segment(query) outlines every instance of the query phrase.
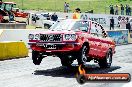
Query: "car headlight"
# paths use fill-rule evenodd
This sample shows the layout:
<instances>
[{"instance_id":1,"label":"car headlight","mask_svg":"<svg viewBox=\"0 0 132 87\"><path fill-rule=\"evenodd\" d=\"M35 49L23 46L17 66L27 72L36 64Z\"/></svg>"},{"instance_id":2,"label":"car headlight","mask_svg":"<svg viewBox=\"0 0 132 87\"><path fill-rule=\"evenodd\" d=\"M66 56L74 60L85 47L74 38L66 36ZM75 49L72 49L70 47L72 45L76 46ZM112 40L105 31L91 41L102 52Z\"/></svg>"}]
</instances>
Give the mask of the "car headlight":
<instances>
[{"instance_id":1,"label":"car headlight","mask_svg":"<svg viewBox=\"0 0 132 87\"><path fill-rule=\"evenodd\" d=\"M34 34L29 34L28 38L29 40L33 40L34 38Z\"/></svg>"},{"instance_id":2,"label":"car headlight","mask_svg":"<svg viewBox=\"0 0 132 87\"><path fill-rule=\"evenodd\" d=\"M65 36L65 40L70 40L71 36L70 34L66 34Z\"/></svg>"},{"instance_id":3,"label":"car headlight","mask_svg":"<svg viewBox=\"0 0 132 87\"><path fill-rule=\"evenodd\" d=\"M40 35L38 34L35 35L35 40L39 40L40 39Z\"/></svg>"},{"instance_id":4,"label":"car headlight","mask_svg":"<svg viewBox=\"0 0 132 87\"><path fill-rule=\"evenodd\" d=\"M72 40L76 40L76 35L74 34L72 34L71 37Z\"/></svg>"},{"instance_id":5,"label":"car headlight","mask_svg":"<svg viewBox=\"0 0 132 87\"><path fill-rule=\"evenodd\" d=\"M74 34L65 34L64 36L64 40L69 41L75 41L76 39L76 35Z\"/></svg>"},{"instance_id":6,"label":"car headlight","mask_svg":"<svg viewBox=\"0 0 132 87\"><path fill-rule=\"evenodd\" d=\"M39 40L40 39L40 35L38 34L29 34L28 38L30 39L28 40Z\"/></svg>"}]
</instances>

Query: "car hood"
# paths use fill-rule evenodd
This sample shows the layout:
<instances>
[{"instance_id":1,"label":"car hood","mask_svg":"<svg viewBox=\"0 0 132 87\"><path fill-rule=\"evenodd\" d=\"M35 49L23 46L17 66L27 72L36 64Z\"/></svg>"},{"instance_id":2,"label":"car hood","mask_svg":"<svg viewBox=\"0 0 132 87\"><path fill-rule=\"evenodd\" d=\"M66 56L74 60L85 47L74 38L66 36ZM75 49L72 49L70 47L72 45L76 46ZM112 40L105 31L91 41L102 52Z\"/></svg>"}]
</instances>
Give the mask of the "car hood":
<instances>
[{"instance_id":1,"label":"car hood","mask_svg":"<svg viewBox=\"0 0 132 87\"><path fill-rule=\"evenodd\" d=\"M57 31L49 30L47 31L35 33L33 34L75 34L75 31L69 30L61 30L59 31L55 30Z\"/></svg>"}]
</instances>

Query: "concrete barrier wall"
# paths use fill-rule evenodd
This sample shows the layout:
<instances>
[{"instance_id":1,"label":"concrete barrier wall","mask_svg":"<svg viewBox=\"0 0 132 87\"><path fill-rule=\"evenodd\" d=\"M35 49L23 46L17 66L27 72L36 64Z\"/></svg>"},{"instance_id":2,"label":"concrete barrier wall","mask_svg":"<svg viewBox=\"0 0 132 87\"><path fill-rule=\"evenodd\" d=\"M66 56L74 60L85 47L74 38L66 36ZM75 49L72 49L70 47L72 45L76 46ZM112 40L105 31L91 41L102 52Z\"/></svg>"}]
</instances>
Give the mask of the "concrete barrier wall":
<instances>
[{"instance_id":1,"label":"concrete barrier wall","mask_svg":"<svg viewBox=\"0 0 132 87\"><path fill-rule=\"evenodd\" d=\"M0 23L0 29L26 29L26 23Z\"/></svg>"},{"instance_id":2,"label":"concrete barrier wall","mask_svg":"<svg viewBox=\"0 0 132 87\"><path fill-rule=\"evenodd\" d=\"M29 47L28 43L27 45L28 41L28 35L32 33L38 33L36 32L40 33L45 31L47 29L24 29L26 30L22 29L17 29L19 30L15 29L16 30L11 29L9 30L3 30L3 32L0 37L0 41L21 41L25 42L25 43L28 49Z\"/></svg>"},{"instance_id":3,"label":"concrete barrier wall","mask_svg":"<svg viewBox=\"0 0 132 87\"><path fill-rule=\"evenodd\" d=\"M10 59L15 58L20 58L28 56L28 50L24 42L0 42L0 60Z\"/></svg>"}]
</instances>

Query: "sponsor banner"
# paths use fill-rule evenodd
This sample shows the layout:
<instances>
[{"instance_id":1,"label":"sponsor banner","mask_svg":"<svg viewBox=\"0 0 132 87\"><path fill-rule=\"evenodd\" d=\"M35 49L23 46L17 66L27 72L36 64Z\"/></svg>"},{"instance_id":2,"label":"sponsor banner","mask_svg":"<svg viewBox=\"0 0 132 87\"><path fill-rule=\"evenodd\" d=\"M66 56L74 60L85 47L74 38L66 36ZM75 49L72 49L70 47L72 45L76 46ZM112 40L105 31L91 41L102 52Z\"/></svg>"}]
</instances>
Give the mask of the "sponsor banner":
<instances>
[{"instance_id":1,"label":"sponsor banner","mask_svg":"<svg viewBox=\"0 0 132 87\"><path fill-rule=\"evenodd\" d=\"M130 16L125 16L117 15L113 15L99 14L95 14L85 13L81 13L80 15L80 19L82 19L89 20L89 19L93 21L95 21L105 26L110 26L110 20L113 16L115 24L115 27L119 26L119 22L122 18L126 18L124 19L128 18L126 17L130 18ZM57 16L61 18L66 18L66 16L70 19L72 19L73 13L59 13L59 12L55 14L59 15Z\"/></svg>"},{"instance_id":2,"label":"sponsor banner","mask_svg":"<svg viewBox=\"0 0 132 87\"><path fill-rule=\"evenodd\" d=\"M86 73L84 66L80 65L78 68L78 71L76 75L76 79L79 84L83 84L87 82L105 82L103 81L108 82L130 82L131 80L131 75L128 73L110 73L98 74L100 73L92 74L93 73L90 74Z\"/></svg>"},{"instance_id":3,"label":"sponsor banner","mask_svg":"<svg viewBox=\"0 0 132 87\"><path fill-rule=\"evenodd\" d=\"M109 37L110 37L115 41L116 45L119 45L128 44L128 30L124 30L126 29L122 30L118 30L112 31L107 31Z\"/></svg>"},{"instance_id":4,"label":"sponsor banner","mask_svg":"<svg viewBox=\"0 0 132 87\"><path fill-rule=\"evenodd\" d=\"M79 84L83 84L87 82L98 82L96 81L101 82L105 82L103 81L108 82L130 82L131 78L131 75L128 73L108 73L106 74L82 74L77 76L77 81Z\"/></svg>"},{"instance_id":5,"label":"sponsor banner","mask_svg":"<svg viewBox=\"0 0 132 87\"><path fill-rule=\"evenodd\" d=\"M124 19L128 18L126 17L130 18L130 16L114 15L100 14L96 14L84 13L80 13L80 19L82 19L89 20L89 19L93 21L95 21L103 25L104 26L109 27L110 25L110 20L113 16L114 19L115 27L119 26L119 23L122 18L126 18ZM56 12L57 15L59 20L64 19L72 19L73 17L73 13L68 13ZM46 20L46 17L45 17L40 14L44 14L42 13L35 13L37 14L37 18L39 18L39 20L37 20L35 24L38 25L44 26L43 25L43 21L41 20ZM31 14L31 18L29 19L32 19L32 18L33 14ZM31 20L31 23L33 23L33 21Z\"/></svg>"},{"instance_id":6,"label":"sponsor banner","mask_svg":"<svg viewBox=\"0 0 132 87\"><path fill-rule=\"evenodd\" d=\"M110 26L110 19L113 17L115 25L115 27L119 27L119 23L122 18L126 18L124 19L129 18L131 17L127 16L123 16L117 15L113 15L99 14L90 14L82 13L81 15L81 19L87 19L85 20L89 19L93 21L95 21L105 26Z\"/></svg>"}]
</instances>

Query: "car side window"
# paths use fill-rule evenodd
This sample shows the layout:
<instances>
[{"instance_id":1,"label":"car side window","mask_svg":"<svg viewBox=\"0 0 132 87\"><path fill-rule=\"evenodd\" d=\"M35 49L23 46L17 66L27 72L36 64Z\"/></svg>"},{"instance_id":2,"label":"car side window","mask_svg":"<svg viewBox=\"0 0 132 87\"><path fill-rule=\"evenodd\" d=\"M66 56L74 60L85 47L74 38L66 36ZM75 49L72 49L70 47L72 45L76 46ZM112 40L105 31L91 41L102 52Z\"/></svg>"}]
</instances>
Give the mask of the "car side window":
<instances>
[{"instance_id":1,"label":"car side window","mask_svg":"<svg viewBox=\"0 0 132 87\"><path fill-rule=\"evenodd\" d=\"M88 32L88 26L89 26L88 22L78 21L77 21L72 28L72 29L76 30L80 30L84 32Z\"/></svg>"},{"instance_id":2,"label":"car side window","mask_svg":"<svg viewBox=\"0 0 132 87\"><path fill-rule=\"evenodd\" d=\"M103 38L107 37L107 36L104 29L103 28L100 24L92 22L92 24L90 32L92 34L95 36L99 37L103 37Z\"/></svg>"},{"instance_id":3,"label":"car side window","mask_svg":"<svg viewBox=\"0 0 132 87\"><path fill-rule=\"evenodd\" d=\"M102 30L99 24L98 25L98 35L99 37L103 37Z\"/></svg>"},{"instance_id":4,"label":"car side window","mask_svg":"<svg viewBox=\"0 0 132 87\"><path fill-rule=\"evenodd\" d=\"M92 23L90 33L95 36L99 36L98 33L99 31L98 30L97 23L96 25L93 21Z\"/></svg>"}]
</instances>

